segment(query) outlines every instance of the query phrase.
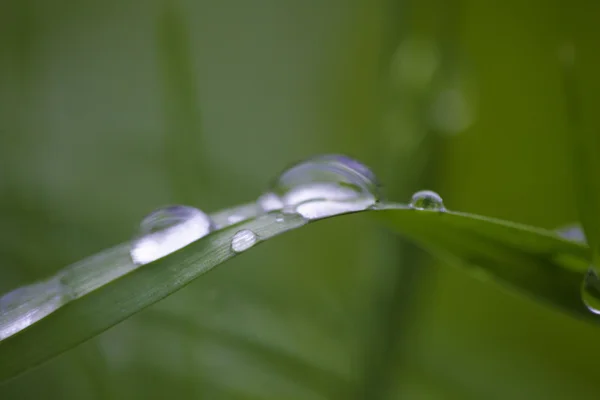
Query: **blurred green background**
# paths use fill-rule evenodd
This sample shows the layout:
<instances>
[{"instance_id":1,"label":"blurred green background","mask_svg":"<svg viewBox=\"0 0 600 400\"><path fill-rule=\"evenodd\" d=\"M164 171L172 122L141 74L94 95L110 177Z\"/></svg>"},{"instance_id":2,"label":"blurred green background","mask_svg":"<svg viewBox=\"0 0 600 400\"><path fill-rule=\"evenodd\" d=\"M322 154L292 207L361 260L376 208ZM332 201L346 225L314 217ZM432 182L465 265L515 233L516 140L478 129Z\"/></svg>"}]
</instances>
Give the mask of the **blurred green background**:
<instances>
[{"instance_id":1,"label":"blurred green background","mask_svg":"<svg viewBox=\"0 0 600 400\"><path fill-rule=\"evenodd\" d=\"M346 153L363 161L378 174L390 199L406 202L415 190L429 188L441 193L448 208L553 228L577 220L566 143L567 129L557 52L567 41L575 47L585 115L593 117L600 85L600 53L598 49L600 3L593 1L476 1L320 0L293 1L91 0L1 0L0 9L0 292L40 279L84 257L132 237L142 216L165 203L189 204L210 212L255 199L286 164L319 153ZM152 399L175 398L230 399L597 399L600 383L594 362L600 355L599 329L438 262L364 216L350 216L322 222L285 234L225 264L174 295L47 364L0 387L0 399Z\"/></svg>"}]
</instances>

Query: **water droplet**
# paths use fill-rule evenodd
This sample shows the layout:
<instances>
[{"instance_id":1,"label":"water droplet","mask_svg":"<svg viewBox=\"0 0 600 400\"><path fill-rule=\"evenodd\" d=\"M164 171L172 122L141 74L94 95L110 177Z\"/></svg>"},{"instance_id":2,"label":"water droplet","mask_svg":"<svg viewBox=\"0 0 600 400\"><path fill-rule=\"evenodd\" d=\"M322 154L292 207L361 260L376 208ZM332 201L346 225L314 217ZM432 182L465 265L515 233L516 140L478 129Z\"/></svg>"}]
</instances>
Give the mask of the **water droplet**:
<instances>
[{"instance_id":1,"label":"water droplet","mask_svg":"<svg viewBox=\"0 0 600 400\"><path fill-rule=\"evenodd\" d=\"M411 198L410 207L419 210L445 211L443 200L440 195L435 192L428 190L424 190L415 193Z\"/></svg>"},{"instance_id":2,"label":"water droplet","mask_svg":"<svg viewBox=\"0 0 600 400\"><path fill-rule=\"evenodd\" d=\"M16 289L3 295L0 299L0 341L24 329L55 311L64 304L69 301L70 297L65 289L58 279L53 279L29 285Z\"/></svg>"},{"instance_id":3,"label":"water droplet","mask_svg":"<svg viewBox=\"0 0 600 400\"><path fill-rule=\"evenodd\" d=\"M284 222L285 218L283 214L279 213L278 213L275 220L279 223Z\"/></svg>"},{"instance_id":4,"label":"water droplet","mask_svg":"<svg viewBox=\"0 0 600 400\"><path fill-rule=\"evenodd\" d=\"M239 231L233 236L231 244L231 248L234 252L239 253L244 251L250 248L257 242L258 238L256 234L253 231L246 229Z\"/></svg>"},{"instance_id":5,"label":"water droplet","mask_svg":"<svg viewBox=\"0 0 600 400\"><path fill-rule=\"evenodd\" d=\"M582 287L581 293L583 302L592 313L596 314L600 314L600 279L595 271L593 267L590 267L586 274L583 282Z\"/></svg>"},{"instance_id":6,"label":"water droplet","mask_svg":"<svg viewBox=\"0 0 600 400\"><path fill-rule=\"evenodd\" d=\"M176 205L162 208L153 212L143 219L141 226L141 236L133 242L131 256L134 263L141 265L151 262L174 252L208 234L214 229L214 224L208 216L198 209L187 206Z\"/></svg>"},{"instance_id":7,"label":"water droplet","mask_svg":"<svg viewBox=\"0 0 600 400\"><path fill-rule=\"evenodd\" d=\"M297 213L308 219L322 218L346 212L357 211L365 209L377 202L380 197L378 184L374 175L369 168L354 159L341 155L321 155L293 165L282 173L272 186L270 195L279 200L284 211Z\"/></svg>"}]
</instances>

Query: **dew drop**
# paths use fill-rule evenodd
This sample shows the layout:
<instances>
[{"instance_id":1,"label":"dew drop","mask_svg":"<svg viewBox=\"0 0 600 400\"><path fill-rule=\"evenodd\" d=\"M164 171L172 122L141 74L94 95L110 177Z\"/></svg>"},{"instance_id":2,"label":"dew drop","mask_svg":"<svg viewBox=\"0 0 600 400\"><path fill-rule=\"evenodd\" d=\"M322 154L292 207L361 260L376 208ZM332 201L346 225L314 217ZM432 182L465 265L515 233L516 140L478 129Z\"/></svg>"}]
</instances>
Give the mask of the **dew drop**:
<instances>
[{"instance_id":1,"label":"dew drop","mask_svg":"<svg viewBox=\"0 0 600 400\"><path fill-rule=\"evenodd\" d=\"M419 210L445 211L443 200L440 195L435 192L428 190L423 190L415 193L411 198L410 207Z\"/></svg>"},{"instance_id":2,"label":"dew drop","mask_svg":"<svg viewBox=\"0 0 600 400\"><path fill-rule=\"evenodd\" d=\"M264 203L267 197L274 205L278 199L277 208L269 209L281 209L297 213L308 219L318 219L342 213L362 210L371 206L380 199L379 188L375 175L363 164L349 157L341 155L323 155L314 157L293 165L282 173L273 184L270 192L259 199L259 204ZM269 210L268 206L262 209Z\"/></svg>"},{"instance_id":3,"label":"dew drop","mask_svg":"<svg viewBox=\"0 0 600 400\"><path fill-rule=\"evenodd\" d=\"M253 231L246 229L238 231L233 237L231 244L231 248L234 252L239 253L244 251L250 248L257 242L258 238L256 234Z\"/></svg>"},{"instance_id":4,"label":"dew drop","mask_svg":"<svg viewBox=\"0 0 600 400\"><path fill-rule=\"evenodd\" d=\"M7 293L0 297L0 341L24 329L50 314L69 301L70 297L68 292L58 279L52 279L47 281L36 283L16 289Z\"/></svg>"},{"instance_id":5,"label":"dew drop","mask_svg":"<svg viewBox=\"0 0 600 400\"><path fill-rule=\"evenodd\" d=\"M141 224L141 234L134 242L130 253L134 264L142 265L156 260L174 252L208 234L215 228L211 219L203 212L193 207L178 205L161 208L155 211L144 218Z\"/></svg>"},{"instance_id":6,"label":"dew drop","mask_svg":"<svg viewBox=\"0 0 600 400\"><path fill-rule=\"evenodd\" d=\"M582 299L584 303L591 312L595 314L600 314L600 279L597 274L593 267L590 267L587 272L584 279L582 286L581 293Z\"/></svg>"}]
</instances>

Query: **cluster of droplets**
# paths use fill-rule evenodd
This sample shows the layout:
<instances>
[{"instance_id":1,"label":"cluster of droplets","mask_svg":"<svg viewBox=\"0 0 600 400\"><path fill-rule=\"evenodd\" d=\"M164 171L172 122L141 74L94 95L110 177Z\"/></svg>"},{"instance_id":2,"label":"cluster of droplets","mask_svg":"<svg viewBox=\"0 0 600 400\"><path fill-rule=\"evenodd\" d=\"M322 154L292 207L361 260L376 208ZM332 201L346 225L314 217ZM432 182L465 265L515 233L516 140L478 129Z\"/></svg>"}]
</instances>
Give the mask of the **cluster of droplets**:
<instances>
[{"instance_id":1,"label":"cluster of droplets","mask_svg":"<svg viewBox=\"0 0 600 400\"><path fill-rule=\"evenodd\" d=\"M185 206L171 206L159 209L146 217L141 224L141 233L134 241L131 251L131 257L134 263L141 265L154 261L182 248L219 228L235 224L257 215L274 213L276 222L283 223L286 214L298 215L307 220L319 219L343 213L363 210L376 204L380 198L378 182L370 169L363 164L349 157L341 155L321 155L295 164L284 171L272 183L268 191L258 198L252 214L247 210L227 215L216 215L214 221L206 214L196 208ZM231 243L231 250L236 253L247 250L259 241L259 236L251 230L243 229L234 234Z\"/></svg>"},{"instance_id":2,"label":"cluster of droplets","mask_svg":"<svg viewBox=\"0 0 600 400\"><path fill-rule=\"evenodd\" d=\"M268 215L281 224L290 216L308 221L329 217L334 215L376 208L381 199L379 184L371 170L363 164L349 157L341 155L322 155L305 160L284 170L254 205L247 205L215 214L212 218L194 207L175 205L158 209L147 216L141 222L139 235L134 239L130 252L131 260L138 265L143 265L164 257L221 228L235 225L247 219L262 215ZM59 281L50 281L42 284L44 296L32 295L39 292L39 286L34 285L13 291L0 298L0 340L13 334L57 309L68 300ZM583 281L581 292L583 301L592 312L600 315L600 279L597 271L591 266ZM413 195L408 206L414 210L440 213L446 211L442 198L434 191L422 190ZM241 253L257 244L261 239L258 233L249 229L240 229L231 237L230 250L234 253ZM560 234L571 240L586 240L580 233L571 230Z\"/></svg>"},{"instance_id":3,"label":"cluster of droplets","mask_svg":"<svg viewBox=\"0 0 600 400\"><path fill-rule=\"evenodd\" d=\"M239 223L246 219L263 214L275 214L275 222L282 223L287 215L297 215L308 221L324 218L339 214L359 211L374 207L381 199L380 186L373 172L363 164L352 158L341 155L320 155L297 163L284 170L272 183L268 191L259 197L255 206L250 209L246 206L233 211L214 215L214 220L206 214L196 208L178 205L165 207L153 212L142 221L140 235L134 240L131 252L131 258L135 264L141 265L154 261L174 252L207 235L214 230ZM419 191L411 198L410 207L418 210L445 211L442 199L437 193L430 191ZM243 228L232 237L230 249L237 254L255 245L260 239L257 233Z\"/></svg>"}]
</instances>

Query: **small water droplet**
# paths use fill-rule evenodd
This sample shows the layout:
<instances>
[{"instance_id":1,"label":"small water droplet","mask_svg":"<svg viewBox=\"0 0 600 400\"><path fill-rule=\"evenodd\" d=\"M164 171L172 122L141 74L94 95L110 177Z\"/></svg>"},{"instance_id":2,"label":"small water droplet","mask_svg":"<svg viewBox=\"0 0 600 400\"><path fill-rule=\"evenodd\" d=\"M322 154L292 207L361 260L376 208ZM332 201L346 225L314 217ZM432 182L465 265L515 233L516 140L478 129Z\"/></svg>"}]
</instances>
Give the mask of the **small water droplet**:
<instances>
[{"instance_id":1,"label":"small water droplet","mask_svg":"<svg viewBox=\"0 0 600 400\"><path fill-rule=\"evenodd\" d=\"M283 214L279 213L278 213L275 218L276 222L277 222L279 223L284 222L285 218Z\"/></svg>"},{"instance_id":2,"label":"small water droplet","mask_svg":"<svg viewBox=\"0 0 600 400\"><path fill-rule=\"evenodd\" d=\"M595 271L593 267L590 267L586 274L583 282L581 291L582 299L584 303L591 312L595 314L600 314L600 279Z\"/></svg>"},{"instance_id":3,"label":"small water droplet","mask_svg":"<svg viewBox=\"0 0 600 400\"><path fill-rule=\"evenodd\" d=\"M411 198L410 207L419 210L445 211L443 200L440 195L435 192L428 190L424 190L415 193Z\"/></svg>"},{"instance_id":4,"label":"small water droplet","mask_svg":"<svg viewBox=\"0 0 600 400\"><path fill-rule=\"evenodd\" d=\"M316 219L347 212L363 210L372 205L380 199L379 188L375 175L363 164L349 157L341 155L321 155L293 165L282 173L274 183L268 196L279 200L278 209L282 209L286 212L295 212L308 219ZM263 196L258 203L264 202Z\"/></svg>"},{"instance_id":5,"label":"small water droplet","mask_svg":"<svg viewBox=\"0 0 600 400\"><path fill-rule=\"evenodd\" d=\"M162 208L153 212L143 219L141 226L141 236L134 241L130 254L135 264L142 265L156 260L174 252L208 234L214 229L214 224L206 214L195 208L187 206L176 205Z\"/></svg>"},{"instance_id":6,"label":"small water droplet","mask_svg":"<svg viewBox=\"0 0 600 400\"><path fill-rule=\"evenodd\" d=\"M257 242L258 238L256 234L253 231L246 229L239 231L233 236L231 244L231 248L234 252L239 253L244 251L250 248Z\"/></svg>"}]
</instances>

